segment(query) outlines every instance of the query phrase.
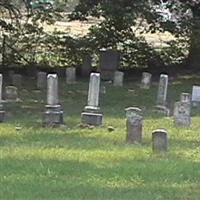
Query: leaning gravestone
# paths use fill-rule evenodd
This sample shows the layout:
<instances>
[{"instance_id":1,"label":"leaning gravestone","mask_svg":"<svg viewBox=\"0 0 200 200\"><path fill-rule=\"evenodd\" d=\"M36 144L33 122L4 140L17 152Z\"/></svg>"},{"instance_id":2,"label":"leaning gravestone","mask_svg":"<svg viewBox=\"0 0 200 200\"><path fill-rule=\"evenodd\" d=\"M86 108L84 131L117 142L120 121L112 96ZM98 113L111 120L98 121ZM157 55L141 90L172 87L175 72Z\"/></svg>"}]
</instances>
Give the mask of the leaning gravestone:
<instances>
[{"instance_id":1,"label":"leaning gravestone","mask_svg":"<svg viewBox=\"0 0 200 200\"><path fill-rule=\"evenodd\" d=\"M152 148L153 152L158 152L156 153L162 152L166 152L168 149L168 134L166 130L162 129L158 129L154 131L153 130L152 137Z\"/></svg>"},{"instance_id":2,"label":"leaning gravestone","mask_svg":"<svg viewBox=\"0 0 200 200\"><path fill-rule=\"evenodd\" d=\"M22 75L20 74L13 74L12 77L12 85L18 88L20 88L22 85Z\"/></svg>"},{"instance_id":3,"label":"leaning gravestone","mask_svg":"<svg viewBox=\"0 0 200 200\"><path fill-rule=\"evenodd\" d=\"M196 85L194 85L192 89L192 102L193 106L197 106L200 102L200 86Z\"/></svg>"},{"instance_id":4,"label":"leaning gravestone","mask_svg":"<svg viewBox=\"0 0 200 200\"><path fill-rule=\"evenodd\" d=\"M120 62L120 53L116 51L112 50L109 50L105 51L101 50L100 53L100 65L101 79L106 81L111 80L113 81L114 77L114 72L119 68Z\"/></svg>"},{"instance_id":5,"label":"leaning gravestone","mask_svg":"<svg viewBox=\"0 0 200 200\"><path fill-rule=\"evenodd\" d=\"M69 84L74 84L76 81L76 68L74 67L70 67L66 69L66 83Z\"/></svg>"},{"instance_id":6,"label":"leaning gravestone","mask_svg":"<svg viewBox=\"0 0 200 200\"><path fill-rule=\"evenodd\" d=\"M102 125L103 114L101 113L99 105L99 101L100 83L100 74L98 73L91 73L90 78L89 84L88 99L87 106L85 106L84 110L81 115L82 123L90 125L98 126Z\"/></svg>"},{"instance_id":7,"label":"leaning gravestone","mask_svg":"<svg viewBox=\"0 0 200 200\"><path fill-rule=\"evenodd\" d=\"M116 86L122 87L123 85L124 73L119 71L115 71L117 72L114 72L114 78L113 85Z\"/></svg>"},{"instance_id":8,"label":"leaning gravestone","mask_svg":"<svg viewBox=\"0 0 200 200\"><path fill-rule=\"evenodd\" d=\"M160 78L157 97L157 103L156 101L157 105L167 106L166 105L167 92L168 84L168 75L162 74L161 73Z\"/></svg>"},{"instance_id":9,"label":"leaning gravestone","mask_svg":"<svg viewBox=\"0 0 200 200\"><path fill-rule=\"evenodd\" d=\"M84 77L89 77L90 75L90 73L92 69L92 60L91 56L86 56L81 67L81 75Z\"/></svg>"},{"instance_id":10,"label":"leaning gravestone","mask_svg":"<svg viewBox=\"0 0 200 200\"><path fill-rule=\"evenodd\" d=\"M43 90L41 89L46 89L47 83L47 73L45 72L38 72L37 75L37 88Z\"/></svg>"},{"instance_id":11,"label":"leaning gravestone","mask_svg":"<svg viewBox=\"0 0 200 200\"><path fill-rule=\"evenodd\" d=\"M47 126L53 127L58 125L63 124L63 112L59 103L58 90L58 79L57 74L49 74L47 77L47 105L45 106L46 110L44 114L44 119L43 123L46 127Z\"/></svg>"},{"instance_id":12,"label":"leaning gravestone","mask_svg":"<svg viewBox=\"0 0 200 200\"><path fill-rule=\"evenodd\" d=\"M18 89L14 86L6 86L5 89L5 95L6 101L18 101L19 100L18 95Z\"/></svg>"},{"instance_id":13,"label":"leaning gravestone","mask_svg":"<svg viewBox=\"0 0 200 200\"><path fill-rule=\"evenodd\" d=\"M176 126L187 127L189 127L191 124L191 104L188 102L176 102L174 106L174 121Z\"/></svg>"},{"instance_id":14,"label":"leaning gravestone","mask_svg":"<svg viewBox=\"0 0 200 200\"><path fill-rule=\"evenodd\" d=\"M143 120L142 113L141 109L140 109L136 107L130 107L125 109L126 112L126 116L127 120L126 119L127 134L126 141L129 143L141 143L142 141L142 136Z\"/></svg>"},{"instance_id":15,"label":"leaning gravestone","mask_svg":"<svg viewBox=\"0 0 200 200\"><path fill-rule=\"evenodd\" d=\"M3 108L2 99L2 91L3 81L3 77L1 73L0 76L0 122L3 122L5 117L5 112Z\"/></svg>"},{"instance_id":16,"label":"leaning gravestone","mask_svg":"<svg viewBox=\"0 0 200 200\"><path fill-rule=\"evenodd\" d=\"M142 75L141 85L140 88L145 89L149 89L151 84L151 79L152 75L151 74L147 72L143 72Z\"/></svg>"}]
</instances>

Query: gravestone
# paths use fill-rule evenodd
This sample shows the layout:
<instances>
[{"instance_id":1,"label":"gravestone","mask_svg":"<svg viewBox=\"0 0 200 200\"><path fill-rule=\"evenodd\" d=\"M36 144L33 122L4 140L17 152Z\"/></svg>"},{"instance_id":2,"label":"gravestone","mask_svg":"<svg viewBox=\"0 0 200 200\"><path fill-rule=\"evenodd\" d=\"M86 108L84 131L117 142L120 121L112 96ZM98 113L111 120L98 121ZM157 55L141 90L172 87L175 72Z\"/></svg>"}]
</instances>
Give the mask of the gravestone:
<instances>
[{"instance_id":1,"label":"gravestone","mask_svg":"<svg viewBox=\"0 0 200 200\"><path fill-rule=\"evenodd\" d=\"M21 88L22 84L22 75L20 74L13 74L12 77L12 85L18 88Z\"/></svg>"},{"instance_id":2,"label":"gravestone","mask_svg":"<svg viewBox=\"0 0 200 200\"><path fill-rule=\"evenodd\" d=\"M127 134L126 141L129 143L141 143L142 141L142 133L143 123L142 110L136 107L130 107L125 109L126 113L126 118L127 118L126 122Z\"/></svg>"},{"instance_id":3,"label":"gravestone","mask_svg":"<svg viewBox=\"0 0 200 200\"><path fill-rule=\"evenodd\" d=\"M153 152L158 152L156 153L162 152L166 152L168 149L168 134L166 130L162 129L157 129L158 130L154 130L152 133L152 148Z\"/></svg>"},{"instance_id":4,"label":"gravestone","mask_svg":"<svg viewBox=\"0 0 200 200\"><path fill-rule=\"evenodd\" d=\"M87 106L85 106L84 110L81 115L82 123L90 125L98 126L102 125L103 114L101 113L99 105L99 101L100 83L100 74L98 73L91 73L90 78L89 84L88 99Z\"/></svg>"},{"instance_id":5,"label":"gravestone","mask_svg":"<svg viewBox=\"0 0 200 200\"><path fill-rule=\"evenodd\" d=\"M4 75L0 74L0 122L3 122L5 117L5 112L3 108L2 99L2 92L3 80L3 76Z\"/></svg>"},{"instance_id":6,"label":"gravestone","mask_svg":"<svg viewBox=\"0 0 200 200\"><path fill-rule=\"evenodd\" d=\"M186 103L190 103L191 105L191 97L190 93L181 93L180 100L181 102Z\"/></svg>"},{"instance_id":7,"label":"gravestone","mask_svg":"<svg viewBox=\"0 0 200 200\"><path fill-rule=\"evenodd\" d=\"M66 69L66 83L69 84L74 84L76 81L76 68L74 67L70 67Z\"/></svg>"},{"instance_id":8,"label":"gravestone","mask_svg":"<svg viewBox=\"0 0 200 200\"><path fill-rule=\"evenodd\" d=\"M151 74L147 72L143 72L142 75L141 85L140 88L145 89L149 89L151 84L151 79L152 75Z\"/></svg>"},{"instance_id":9,"label":"gravestone","mask_svg":"<svg viewBox=\"0 0 200 200\"><path fill-rule=\"evenodd\" d=\"M100 55L100 65L101 79L106 81L111 80L113 81L114 77L114 72L119 68L120 62L120 53L116 51L112 50L109 50L105 51L101 50Z\"/></svg>"},{"instance_id":10,"label":"gravestone","mask_svg":"<svg viewBox=\"0 0 200 200\"><path fill-rule=\"evenodd\" d=\"M43 90L41 89L46 89L47 85L47 73L45 72L38 72L37 75L37 88Z\"/></svg>"},{"instance_id":11,"label":"gravestone","mask_svg":"<svg viewBox=\"0 0 200 200\"><path fill-rule=\"evenodd\" d=\"M115 71L114 74L114 79L113 84L114 86L118 86L122 87L123 85L124 73L119 71Z\"/></svg>"},{"instance_id":12,"label":"gravestone","mask_svg":"<svg viewBox=\"0 0 200 200\"><path fill-rule=\"evenodd\" d=\"M190 102L176 102L174 106L174 121L176 126L187 127L189 127L191 124L191 106Z\"/></svg>"},{"instance_id":13,"label":"gravestone","mask_svg":"<svg viewBox=\"0 0 200 200\"><path fill-rule=\"evenodd\" d=\"M48 74L47 79L47 105L45 106L46 110L44 114L44 119L43 124L46 126L54 127L59 125L62 124L63 124L63 112L59 103L58 90L58 79L57 74Z\"/></svg>"},{"instance_id":14,"label":"gravestone","mask_svg":"<svg viewBox=\"0 0 200 200\"><path fill-rule=\"evenodd\" d=\"M5 95L6 101L18 101L18 89L14 86L6 86L5 89Z\"/></svg>"},{"instance_id":15,"label":"gravestone","mask_svg":"<svg viewBox=\"0 0 200 200\"><path fill-rule=\"evenodd\" d=\"M156 101L157 105L167 106L166 105L167 92L168 86L168 75L162 74L161 73L160 78L157 97L157 103Z\"/></svg>"},{"instance_id":16,"label":"gravestone","mask_svg":"<svg viewBox=\"0 0 200 200\"><path fill-rule=\"evenodd\" d=\"M154 106L153 112L154 112L162 116L164 116L168 117L170 114L170 110L165 106L159 105L155 105L157 106Z\"/></svg>"},{"instance_id":17,"label":"gravestone","mask_svg":"<svg viewBox=\"0 0 200 200\"><path fill-rule=\"evenodd\" d=\"M92 60L91 56L86 56L81 67L81 75L84 77L89 77L90 75L90 73L92 69Z\"/></svg>"},{"instance_id":18,"label":"gravestone","mask_svg":"<svg viewBox=\"0 0 200 200\"><path fill-rule=\"evenodd\" d=\"M192 89L192 104L193 106L197 106L200 102L200 86L196 85L194 85Z\"/></svg>"}]
</instances>

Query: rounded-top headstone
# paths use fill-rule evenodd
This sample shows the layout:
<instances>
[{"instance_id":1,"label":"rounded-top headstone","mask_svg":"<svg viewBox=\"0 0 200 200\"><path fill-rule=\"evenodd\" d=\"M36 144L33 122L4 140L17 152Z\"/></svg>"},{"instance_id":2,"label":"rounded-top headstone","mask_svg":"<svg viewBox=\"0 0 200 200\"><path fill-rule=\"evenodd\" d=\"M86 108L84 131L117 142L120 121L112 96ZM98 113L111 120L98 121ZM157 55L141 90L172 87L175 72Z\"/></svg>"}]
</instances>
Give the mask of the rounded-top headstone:
<instances>
[{"instance_id":1,"label":"rounded-top headstone","mask_svg":"<svg viewBox=\"0 0 200 200\"><path fill-rule=\"evenodd\" d=\"M58 78L57 74L48 74L47 79L47 104L50 105L57 105L59 103L58 96Z\"/></svg>"},{"instance_id":2,"label":"rounded-top headstone","mask_svg":"<svg viewBox=\"0 0 200 200\"><path fill-rule=\"evenodd\" d=\"M153 152L164 152L168 150L168 134L166 130L164 129L156 129L158 130L154 130L152 133L152 146Z\"/></svg>"},{"instance_id":3,"label":"rounded-top headstone","mask_svg":"<svg viewBox=\"0 0 200 200\"><path fill-rule=\"evenodd\" d=\"M127 134L126 141L129 143L141 143L142 139L142 131L143 123L142 110L140 108L134 107L130 107L125 109L126 113L127 122L126 120Z\"/></svg>"}]
</instances>

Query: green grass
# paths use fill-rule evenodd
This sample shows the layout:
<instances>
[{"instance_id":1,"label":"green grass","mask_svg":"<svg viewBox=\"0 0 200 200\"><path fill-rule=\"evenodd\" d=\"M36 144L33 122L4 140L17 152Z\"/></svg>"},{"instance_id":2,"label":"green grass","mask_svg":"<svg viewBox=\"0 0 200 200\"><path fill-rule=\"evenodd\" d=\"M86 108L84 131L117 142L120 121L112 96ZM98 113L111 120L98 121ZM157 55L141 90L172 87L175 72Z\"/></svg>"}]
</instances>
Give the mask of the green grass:
<instances>
[{"instance_id":1,"label":"green grass","mask_svg":"<svg viewBox=\"0 0 200 200\"><path fill-rule=\"evenodd\" d=\"M67 129L63 127L54 129L41 127L41 121L46 99L45 92L39 92L34 90L33 80L25 84L25 90L20 91L20 96L23 102L19 103L7 103L5 107L7 114L7 122L0 124L0 199L4 200L11 199L30 200L28 199L41 200L45 199L60 200L123 200L128 199L141 200L198 200L200 196L200 119L196 110L192 120L192 128L178 128L174 126L172 118L160 117L154 115L151 110L154 105L157 89L156 85L147 91L140 89L135 82L126 82L124 88L115 88L110 85L106 85L106 94L101 94L101 107L104 114L104 124L103 128L82 129L78 126L80 122L80 115L87 100L87 91L88 85L87 81L80 81L75 85L65 85L64 80L60 84L60 90L61 102L64 108ZM145 118L143 140L142 144L130 145L126 144L125 114L124 109L129 106L138 106L143 109ZM151 132L157 128L166 128L169 133L169 151L165 154L153 154L151 147ZM169 86L169 99L170 104L179 99L180 92L191 92L191 86L199 77L195 79L179 79ZM116 129L112 132L107 131L107 126L112 126Z\"/></svg>"}]
</instances>

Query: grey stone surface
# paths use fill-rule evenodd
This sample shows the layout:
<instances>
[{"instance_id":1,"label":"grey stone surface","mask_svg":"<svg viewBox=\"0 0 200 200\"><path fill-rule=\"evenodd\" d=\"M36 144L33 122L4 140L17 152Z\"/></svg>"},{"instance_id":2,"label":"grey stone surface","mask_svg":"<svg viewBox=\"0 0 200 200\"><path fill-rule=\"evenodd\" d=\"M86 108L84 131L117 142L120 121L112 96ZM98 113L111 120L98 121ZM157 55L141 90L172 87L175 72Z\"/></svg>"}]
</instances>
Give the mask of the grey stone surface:
<instances>
[{"instance_id":1,"label":"grey stone surface","mask_svg":"<svg viewBox=\"0 0 200 200\"><path fill-rule=\"evenodd\" d=\"M142 74L142 78L140 88L145 89L149 89L151 84L151 80L152 74L147 72L143 72Z\"/></svg>"},{"instance_id":2,"label":"grey stone surface","mask_svg":"<svg viewBox=\"0 0 200 200\"><path fill-rule=\"evenodd\" d=\"M20 74L13 74L12 77L12 85L17 87L18 88L22 87L22 75Z\"/></svg>"},{"instance_id":3,"label":"grey stone surface","mask_svg":"<svg viewBox=\"0 0 200 200\"><path fill-rule=\"evenodd\" d=\"M100 74L98 73L91 73L90 78L89 84L88 99L87 106L95 107L99 107L99 100L100 84Z\"/></svg>"},{"instance_id":4,"label":"grey stone surface","mask_svg":"<svg viewBox=\"0 0 200 200\"><path fill-rule=\"evenodd\" d=\"M191 106L190 102L176 102L174 106L174 121L176 126L189 127L191 124Z\"/></svg>"},{"instance_id":5,"label":"grey stone surface","mask_svg":"<svg viewBox=\"0 0 200 200\"><path fill-rule=\"evenodd\" d=\"M57 105L59 103L58 94L58 79L57 74L48 74L47 79L47 104L50 105Z\"/></svg>"},{"instance_id":6,"label":"grey stone surface","mask_svg":"<svg viewBox=\"0 0 200 200\"><path fill-rule=\"evenodd\" d=\"M126 141L129 143L141 143L142 141L142 135L143 123L142 110L136 107L130 107L125 109L126 113L126 118L127 118L126 122L127 134Z\"/></svg>"},{"instance_id":7,"label":"grey stone surface","mask_svg":"<svg viewBox=\"0 0 200 200\"><path fill-rule=\"evenodd\" d=\"M76 83L76 68L74 67L70 67L66 69L66 83L68 84L72 84Z\"/></svg>"},{"instance_id":8,"label":"grey stone surface","mask_svg":"<svg viewBox=\"0 0 200 200\"><path fill-rule=\"evenodd\" d=\"M181 102L186 103L190 103L191 105L191 97L190 93L181 93L180 100Z\"/></svg>"},{"instance_id":9,"label":"grey stone surface","mask_svg":"<svg viewBox=\"0 0 200 200\"><path fill-rule=\"evenodd\" d=\"M5 89L5 97L7 101L11 100L12 101L17 101L18 99L18 89L14 86L6 86Z\"/></svg>"},{"instance_id":10,"label":"grey stone surface","mask_svg":"<svg viewBox=\"0 0 200 200\"><path fill-rule=\"evenodd\" d=\"M157 102L156 100L157 105L160 105L165 106L166 104L167 93L168 85L168 75L162 74L160 76L159 87L158 87Z\"/></svg>"},{"instance_id":11,"label":"grey stone surface","mask_svg":"<svg viewBox=\"0 0 200 200\"><path fill-rule=\"evenodd\" d=\"M170 111L166 106L158 105L156 106L154 106L153 112L154 112L160 115L168 117L169 115L170 117Z\"/></svg>"},{"instance_id":12,"label":"grey stone surface","mask_svg":"<svg viewBox=\"0 0 200 200\"><path fill-rule=\"evenodd\" d=\"M98 73L91 73L90 76L89 89L88 93L88 97L87 106L85 106L84 110L81 115L81 119L82 123L91 125L98 126L102 125L103 117L103 115L100 110L99 103L100 82L100 74Z\"/></svg>"},{"instance_id":13,"label":"grey stone surface","mask_svg":"<svg viewBox=\"0 0 200 200\"><path fill-rule=\"evenodd\" d=\"M45 72L38 72L37 75L37 88L43 90L41 89L46 89L47 85L47 73Z\"/></svg>"},{"instance_id":14,"label":"grey stone surface","mask_svg":"<svg viewBox=\"0 0 200 200\"><path fill-rule=\"evenodd\" d=\"M124 73L119 71L115 71L114 74L114 79L113 84L114 86L118 86L122 87L123 85Z\"/></svg>"},{"instance_id":15,"label":"grey stone surface","mask_svg":"<svg viewBox=\"0 0 200 200\"><path fill-rule=\"evenodd\" d=\"M100 53L100 65L101 79L104 80L113 80L114 78L114 73L118 68L120 64L120 53L116 51L112 50L103 51L103 49Z\"/></svg>"},{"instance_id":16,"label":"grey stone surface","mask_svg":"<svg viewBox=\"0 0 200 200\"><path fill-rule=\"evenodd\" d=\"M45 109L43 120L43 124L44 126L55 127L60 125L64 123L63 120L63 113L60 103L59 105L58 90L58 79L57 74L49 74L47 77L47 104L45 107L46 111Z\"/></svg>"},{"instance_id":17,"label":"grey stone surface","mask_svg":"<svg viewBox=\"0 0 200 200\"><path fill-rule=\"evenodd\" d=\"M152 133L152 148L153 152L166 152L168 149L168 134L166 130L162 129L156 129L158 130L154 130Z\"/></svg>"}]
</instances>

